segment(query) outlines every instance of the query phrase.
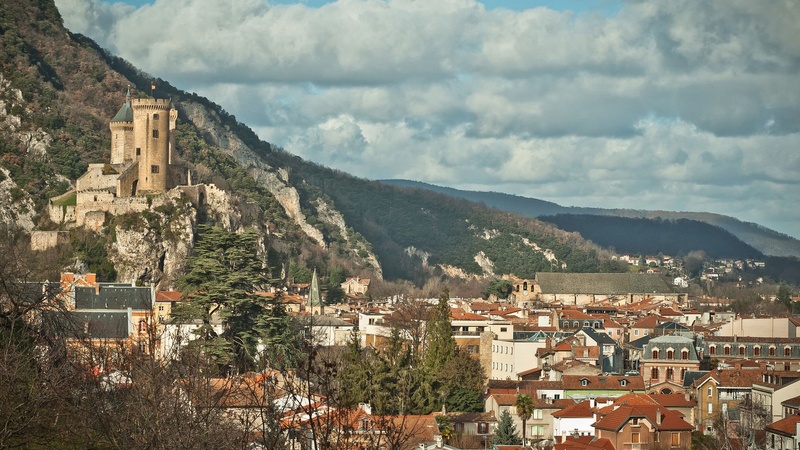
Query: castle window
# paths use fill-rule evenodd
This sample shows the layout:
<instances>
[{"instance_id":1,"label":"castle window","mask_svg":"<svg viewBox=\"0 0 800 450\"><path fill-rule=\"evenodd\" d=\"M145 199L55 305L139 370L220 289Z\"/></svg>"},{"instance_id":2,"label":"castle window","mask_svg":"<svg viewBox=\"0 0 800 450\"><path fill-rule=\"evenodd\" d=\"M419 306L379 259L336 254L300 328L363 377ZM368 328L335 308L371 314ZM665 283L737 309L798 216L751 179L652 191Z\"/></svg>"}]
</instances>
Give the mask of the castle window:
<instances>
[{"instance_id":1,"label":"castle window","mask_svg":"<svg viewBox=\"0 0 800 450\"><path fill-rule=\"evenodd\" d=\"M141 148L136 148L136 156L140 156L141 152Z\"/></svg>"},{"instance_id":2,"label":"castle window","mask_svg":"<svg viewBox=\"0 0 800 450\"><path fill-rule=\"evenodd\" d=\"M158 165L151 165L151 173L159 173L160 168L159 167Z\"/></svg>"},{"instance_id":3,"label":"castle window","mask_svg":"<svg viewBox=\"0 0 800 450\"><path fill-rule=\"evenodd\" d=\"M160 119L159 118L159 114L158 113L154 113L153 115L153 119L156 120Z\"/></svg>"},{"instance_id":4,"label":"castle window","mask_svg":"<svg viewBox=\"0 0 800 450\"><path fill-rule=\"evenodd\" d=\"M157 130L152 130L152 137L154 138L158 138L159 136L159 131Z\"/></svg>"}]
</instances>

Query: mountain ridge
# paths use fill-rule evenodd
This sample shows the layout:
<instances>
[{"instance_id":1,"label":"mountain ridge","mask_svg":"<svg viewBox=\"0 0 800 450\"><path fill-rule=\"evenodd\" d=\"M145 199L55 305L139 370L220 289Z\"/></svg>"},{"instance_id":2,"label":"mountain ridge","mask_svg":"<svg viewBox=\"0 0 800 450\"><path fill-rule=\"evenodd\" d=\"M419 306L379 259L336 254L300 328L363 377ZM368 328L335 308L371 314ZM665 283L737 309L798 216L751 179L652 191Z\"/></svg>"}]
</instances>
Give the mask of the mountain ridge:
<instances>
[{"instance_id":1,"label":"mountain ridge","mask_svg":"<svg viewBox=\"0 0 800 450\"><path fill-rule=\"evenodd\" d=\"M656 210L614 209L587 207L565 207L553 202L510 194L495 192L461 190L412 180L394 179L379 180L386 184L413 189L424 189L483 203L488 206L533 217L550 216L561 214L581 214L636 218L686 219L695 220L717 226L729 232L740 240L766 255L786 257L800 257L800 240L754 223L741 221L736 218L715 213L697 212L684 212Z\"/></svg>"}]
</instances>

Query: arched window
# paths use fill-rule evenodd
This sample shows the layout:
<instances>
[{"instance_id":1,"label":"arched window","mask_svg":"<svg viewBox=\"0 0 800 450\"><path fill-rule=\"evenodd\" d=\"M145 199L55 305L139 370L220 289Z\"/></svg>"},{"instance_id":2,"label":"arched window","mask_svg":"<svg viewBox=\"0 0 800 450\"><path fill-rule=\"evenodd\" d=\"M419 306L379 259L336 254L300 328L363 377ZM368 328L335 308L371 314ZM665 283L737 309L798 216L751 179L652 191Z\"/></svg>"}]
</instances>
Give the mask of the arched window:
<instances>
[{"instance_id":1,"label":"arched window","mask_svg":"<svg viewBox=\"0 0 800 450\"><path fill-rule=\"evenodd\" d=\"M760 346L755 346L753 349L753 355L756 356L760 356L761 350Z\"/></svg>"},{"instance_id":2,"label":"arched window","mask_svg":"<svg viewBox=\"0 0 800 450\"><path fill-rule=\"evenodd\" d=\"M652 351L652 359L658 359L659 357L659 350L656 348L655 347Z\"/></svg>"},{"instance_id":3,"label":"arched window","mask_svg":"<svg viewBox=\"0 0 800 450\"><path fill-rule=\"evenodd\" d=\"M659 378L659 372L658 368L654 367L651 371L651 379L656 380L660 379Z\"/></svg>"},{"instance_id":4,"label":"arched window","mask_svg":"<svg viewBox=\"0 0 800 450\"><path fill-rule=\"evenodd\" d=\"M776 354L776 348L774 346L770 346L772 347L769 347L769 356L775 356Z\"/></svg>"},{"instance_id":5,"label":"arched window","mask_svg":"<svg viewBox=\"0 0 800 450\"><path fill-rule=\"evenodd\" d=\"M785 347L784 350L784 356L788 356L787 357L791 356L791 347Z\"/></svg>"},{"instance_id":6,"label":"arched window","mask_svg":"<svg viewBox=\"0 0 800 450\"><path fill-rule=\"evenodd\" d=\"M746 355L746 348L744 345L740 345L738 349L738 353L741 357L742 356Z\"/></svg>"},{"instance_id":7,"label":"arched window","mask_svg":"<svg viewBox=\"0 0 800 450\"><path fill-rule=\"evenodd\" d=\"M138 329L140 334L143 334L147 332L147 321L143 319L139 321L139 324Z\"/></svg>"},{"instance_id":8,"label":"arched window","mask_svg":"<svg viewBox=\"0 0 800 450\"><path fill-rule=\"evenodd\" d=\"M674 360L674 350L670 349L669 348L666 352L666 359L672 360L673 358Z\"/></svg>"},{"instance_id":9,"label":"arched window","mask_svg":"<svg viewBox=\"0 0 800 450\"><path fill-rule=\"evenodd\" d=\"M716 353L716 346L712 345L713 346L709 346L709 354L711 355L715 355Z\"/></svg>"},{"instance_id":10,"label":"arched window","mask_svg":"<svg viewBox=\"0 0 800 450\"><path fill-rule=\"evenodd\" d=\"M725 355L729 355L731 354L731 350L730 346L725 345L727 346L724 347L724 353Z\"/></svg>"},{"instance_id":11,"label":"arched window","mask_svg":"<svg viewBox=\"0 0 800 450\"><path fill-rule=\"evenodd\" d=\"M682 349L681 354L681 360L688 360L689 358L689 351L686 349Z\"/></svg>"}]
</instances>

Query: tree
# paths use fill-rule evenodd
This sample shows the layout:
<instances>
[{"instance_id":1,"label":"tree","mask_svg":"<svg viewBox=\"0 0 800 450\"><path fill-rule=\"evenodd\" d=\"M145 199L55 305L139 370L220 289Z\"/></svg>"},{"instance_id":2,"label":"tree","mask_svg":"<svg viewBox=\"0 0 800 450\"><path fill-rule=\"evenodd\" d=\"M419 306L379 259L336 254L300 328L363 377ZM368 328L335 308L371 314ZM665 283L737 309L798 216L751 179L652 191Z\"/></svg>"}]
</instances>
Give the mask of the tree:
<instances>
[{"instance_id":1,"label":"tree","mask_svg":"<svg viewBox=\"0 0 800 450\"><path fill-rule=\"evenodd\" d=\"M507 409L500 414L499 422L492 439L492 445L521 445L522 441L517 434L517 431L510 414Z\"/></svg>"},{"instance_id":2,"label":"tree","mask_svg":"<svg viewBox=\"0 0 800 450\"><path fill-rule=\"evenodd\" d=\"M427 324L427 343L424 354L424 367L431 373L438 373L443 366L456 355L457 347L453 334L450 319L449 291L445 288L439 298L437 305L430 311L430 315Z\"/></svg>"},{"instance_id":3,"label":"tree","mask_svg":"<svg viewBox=\"0 0 800 450\"><path fill-rule=\"evenodd\" d=\"M286 337L295 335L291 323L278 296L272 297L257 295L271 284L267 271L257 250L258 235L252 230L237 234L220 228L199 225L195 248L187 263L186 273L177 281L178 288L183 291L187 301L181 302L174 310L174 317L181 322L199 320L202 324L198 332L199 343L207 354L221 367L230 366L241 372L255 369L257 364L269 364L276 368L293 363L289 346L285 345ZM212 320L217 317L223 320L223 331L220 335L213 329ZM259 354L258 348L261 343L272 353L268 356Z\"/></svg>"},{"instance_id":4,"label":"tree","mask_svg":"<svg viewBox=\"0 0 800 450\"><path fill-rule=\"evenodd\" d=\"M442 368L440 378L442 382L442 388L446 393L445 403L448 411L471 412L482 412L484 408L484 401L483 397L485 377L482 366L479 361L463 351L459 350L454 358L447 362Z\"/></svg>"},{"instance_id":5,"label":"tree","mask_svg":"<svg viewBox=\"0 0 800 450\"><path fill-rule=\"evenodd\" d=\"M532 398L527 394L522 393L517 396L515 403L515 406L517 414L522 421L522 440L524 444L526 440L526 425L527 421L531 416L534 410L534 406Z\"/></svg>"},{"instance_id":6,"label":"tree","mask_svg":"<svg viewBox=\"0 0 800 450\"><path fill-rule=\"evenodd\" d=\"M487 287L482 293L484 299L488 299L490 295L494 295L498 298L503 299L507 299L513 290L513 286L510 281L502 279L496 279L491 281Z\"/></svg>"},{"instance_id":7,"label":"tree","mask_svg":"<svg viewBox=\"0 0 800 450\"><path fill-rule=\"evenodd\" d=\"M781 283L778 288L775 301L776 304L779 304L787 308L792 312L792 299L791 290L786 283Z\"/></svg>"}]
</instances>

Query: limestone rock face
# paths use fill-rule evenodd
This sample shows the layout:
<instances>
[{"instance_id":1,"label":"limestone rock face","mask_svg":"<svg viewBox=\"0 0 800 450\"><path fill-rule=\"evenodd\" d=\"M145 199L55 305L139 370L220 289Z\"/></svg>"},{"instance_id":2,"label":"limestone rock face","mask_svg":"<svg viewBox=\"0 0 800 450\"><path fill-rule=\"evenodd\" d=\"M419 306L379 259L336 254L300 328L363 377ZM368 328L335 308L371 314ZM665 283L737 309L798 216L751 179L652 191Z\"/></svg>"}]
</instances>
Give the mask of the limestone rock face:
<instances>
[{"instance_id":1,"label":"limestone rock face","mask_svg":"<svg viewBox=\"0 0 800 450\"><path fill-rule=\"evenodd\" d=\"M34 218L34 206L33 202L27 194L19 188L10 175L9 171L0 167L0 223L8 225L14 225L28 231L34 228L33 216Z\"/></svg>"},{"instance_id":2,"label":"limestone rock face","mask_svg":"<svg viewBox=\"0 0 800 450\"><path fill-rule=\"evenodd\" d=\"M309 224L301 210L299 192L289 184L288 172L281 169L275 170L267 164L233 133L222 125L216 114L201 105L191 102L185 102L178 105L190 121L199 128L206 131L206 136L212 144L227 152L243 167L249 171L256 181L265 186L278 201L287 213L303 231L307 235L323 248L327 248L323 233Z\"/></svg>"},{"instance_id":3,"label":"limestone rock face","mask_svg":"<svg viewBox=\"0 0 800 450\"><path fill-rule=\"evenodd\" d=\"M156 211L149 218L144 226L127 228L117 225L115 229L116 238L109 253L109 257L117 270L119 282L130 283L140 282L147 283L154 283L159 290L174 290L174 282L181 272L193 246L193 239L197 216L196 209L189 204L184 204L177 215Z\"/></svg>"},{"instance_id":4,"label":"limestone rock face","mask_svg":"<svg viewBox=\"0 0 800 450\"><path fill-rule=\"evenodd\" d=\"M331 205L319 198L315 203L318 217L321 221L330 225L336 229L346 243L349 251L357 258L364 260L373 270L376 278L382 279L382 269L376 255L371 250L367 242L362 238L359 239L357 234L348 229L346 223L342 214Z\"/></svg>"}]
</instances>

